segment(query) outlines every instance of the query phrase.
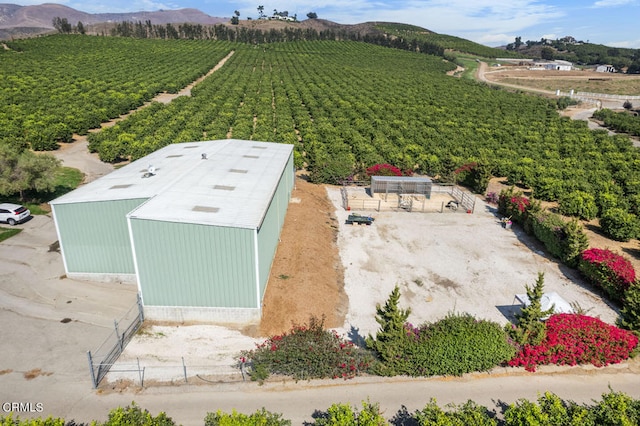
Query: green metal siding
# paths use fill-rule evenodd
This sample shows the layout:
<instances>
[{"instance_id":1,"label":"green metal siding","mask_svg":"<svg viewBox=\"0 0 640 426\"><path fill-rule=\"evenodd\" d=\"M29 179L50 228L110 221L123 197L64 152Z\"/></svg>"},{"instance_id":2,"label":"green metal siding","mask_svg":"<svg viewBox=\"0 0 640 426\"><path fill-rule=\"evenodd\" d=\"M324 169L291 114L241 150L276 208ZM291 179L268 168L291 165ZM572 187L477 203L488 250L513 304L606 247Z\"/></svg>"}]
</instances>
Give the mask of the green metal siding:
<instances>
[{"instance_id":1,"label":"green metal siding","mask_svg":"<svg viewBox=\"0 0 640 426\"><path fill-rule=\"evenodd\" d=\"M139 283L145 305L156 306L230 307L237 308L256 308L256 284L254 238L254 230L204 225L147 220L136 218L130 219L138 270Z\"/></svg>"},{"instance_id":2,"label":"green metal siding","mask_svg":"<svg viewBox=\"0 0 640 426\"><path fill-rule=\"evenodd\" d=\"M53 205L53 209L59 231L61 245L65 258L68 273L96 273L119 274L134 274L135 270L131 250L126 214L144 202L146 198L125 200L60 204Z\"/></svg>"},{"instance_id":3,"label":"green metal siding","mask_svg":"<svg viewBox=\"0 0 640 426\"><path fill-rule=\"evenodd\" d=\"M284 170L260 228L258 231L258 242L259 274L260 296L261 300L264 295L269 277L269 274L279 241L280 234L284 221L287 209L294 183L294 177L293 156L290 157Z\"/></svg>"}]
</instances>

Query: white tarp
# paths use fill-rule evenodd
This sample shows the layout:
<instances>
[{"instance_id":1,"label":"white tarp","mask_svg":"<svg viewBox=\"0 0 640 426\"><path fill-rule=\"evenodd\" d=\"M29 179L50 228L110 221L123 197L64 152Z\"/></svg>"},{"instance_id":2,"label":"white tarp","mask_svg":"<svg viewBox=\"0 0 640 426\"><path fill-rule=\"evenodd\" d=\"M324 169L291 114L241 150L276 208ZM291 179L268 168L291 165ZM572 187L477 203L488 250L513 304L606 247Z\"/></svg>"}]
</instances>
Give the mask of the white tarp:
<instances>
[{"instance_id":1,"label":"white tarp","mask_svg":"<svg viewBox=\"0 0 640 426\"><path fill-rule=\"evenodd\" d=\"M574 313L574 312L570 304L559 295L555 292L551 292L547 293L544 293L541 299L541 310L544 311L550 309L553 305L554 309L553 313L557 314L562 313ZM528 306L530 303L528 296L525 294L516 294L515 297L519 302L525 306Z\"/></svg>"}]
</instances>

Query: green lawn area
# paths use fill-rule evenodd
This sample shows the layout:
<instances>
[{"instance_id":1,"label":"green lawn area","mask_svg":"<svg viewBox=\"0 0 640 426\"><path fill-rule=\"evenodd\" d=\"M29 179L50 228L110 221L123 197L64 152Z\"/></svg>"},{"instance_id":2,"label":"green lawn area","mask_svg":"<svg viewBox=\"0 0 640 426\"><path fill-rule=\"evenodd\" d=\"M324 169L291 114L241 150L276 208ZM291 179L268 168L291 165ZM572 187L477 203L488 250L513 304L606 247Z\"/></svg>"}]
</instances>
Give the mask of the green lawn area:
<instances>
[{"instance_id":1,"label":"green lawn area","mask_svg":"<svg viewBox=\"0 0 640 426\"><path fill-rule=\"evenodd\" d=\"M56 173L55 180L55 189L51 192L36 193L28 191L25 195L26 201L20 199L18 194L8 197L3 197L1 201L23 205L30 210L32 215L41 215L49 213L49 210L42 207L42 204L52 200L78 187L82 182L84 178L84 174L78 169L67 167L60 167Z\"/></svg>"},{"instance_id":2,"label":"green lawn area","mask_svg":"<svg viewBox=\"0 0 640 426\"><path fill-rule=\"evenodd\" d=\"M6 228L0 227L0 242L1 242L21 232L22 230L23 229L17 228Z\"/></svg>"}]
</instances>

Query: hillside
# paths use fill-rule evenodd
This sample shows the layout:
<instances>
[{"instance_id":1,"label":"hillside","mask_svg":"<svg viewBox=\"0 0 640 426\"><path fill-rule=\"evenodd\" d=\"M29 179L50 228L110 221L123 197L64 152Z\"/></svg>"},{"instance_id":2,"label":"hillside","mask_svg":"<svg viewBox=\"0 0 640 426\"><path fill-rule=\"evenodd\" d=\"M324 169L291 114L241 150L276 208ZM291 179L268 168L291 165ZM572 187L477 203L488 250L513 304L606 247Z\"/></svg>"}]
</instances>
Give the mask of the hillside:
<instances>
[{"instance_id":1,"label":"hillside","mask_svg":"<svg viewBox=\"0 0 640 426\"><path fill-rule=\"evenodd\" d=\"M35 6L21 6L13 4L0 4L0 39L20 38L55 31L52 22L55 17L66 19L72 25L82 22L85 26L89 26L104 23L129 21L134 22L144 22L149 21L153 24L160 25L171 23L189 23L207 25L212 25L227 22L229 18L212 17L196 9L190 8L171 10L163 10L151 12L144 11L129 13L105 13L93 14L80 11L63 5L49 3Z\"/></svg>"}]
</instances>

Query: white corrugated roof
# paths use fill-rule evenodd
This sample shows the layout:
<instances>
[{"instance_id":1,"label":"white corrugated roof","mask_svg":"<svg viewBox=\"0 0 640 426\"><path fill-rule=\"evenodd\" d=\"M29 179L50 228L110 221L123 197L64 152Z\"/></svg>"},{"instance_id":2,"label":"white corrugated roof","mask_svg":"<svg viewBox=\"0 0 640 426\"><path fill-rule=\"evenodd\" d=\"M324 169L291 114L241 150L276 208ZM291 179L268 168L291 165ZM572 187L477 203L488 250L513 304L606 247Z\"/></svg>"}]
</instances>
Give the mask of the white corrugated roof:
<instances>
[{"instance_id":1,"label":"white corrugated roof","mask_svg":"<svg viewBox=\"0 0 640 426\"><path fill-rule=\"evenodd\" d=\"M128 215L131 217L143 219L208 224L235 227L255 228L259 226L293 149L293 145L228 139L215 141L172 144L73 191L51 202L53 204L61 204L143 198L150 199ZM142 178L151 166L154 170L154 176Z\"/></svg>"}]
</instances>

